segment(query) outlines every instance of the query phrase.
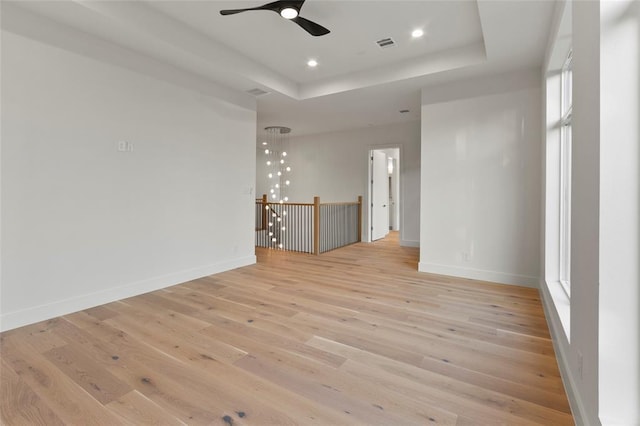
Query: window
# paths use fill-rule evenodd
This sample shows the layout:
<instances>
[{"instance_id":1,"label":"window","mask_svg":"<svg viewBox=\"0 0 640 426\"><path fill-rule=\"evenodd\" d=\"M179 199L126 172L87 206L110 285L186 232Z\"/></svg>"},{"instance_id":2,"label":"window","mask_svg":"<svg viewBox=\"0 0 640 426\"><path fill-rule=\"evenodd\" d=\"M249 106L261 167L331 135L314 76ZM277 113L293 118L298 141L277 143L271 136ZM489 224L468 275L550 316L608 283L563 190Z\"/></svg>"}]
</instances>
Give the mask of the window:
<instances>
[{"instance_id":1,"label":"window","mask_svg":"<svg viewBox=\"0 0 640 426\"><path fill-rule=\"evenodd\" d=\"M572 135L571 117L572 115L572 53L570 50L562 67L561 88L561 119L560 123L561 127L560 138L560 209L559 268L559 281L569 297L570 295L570 265L571 243L571 157Z\"/></svg>"}]
</instances>

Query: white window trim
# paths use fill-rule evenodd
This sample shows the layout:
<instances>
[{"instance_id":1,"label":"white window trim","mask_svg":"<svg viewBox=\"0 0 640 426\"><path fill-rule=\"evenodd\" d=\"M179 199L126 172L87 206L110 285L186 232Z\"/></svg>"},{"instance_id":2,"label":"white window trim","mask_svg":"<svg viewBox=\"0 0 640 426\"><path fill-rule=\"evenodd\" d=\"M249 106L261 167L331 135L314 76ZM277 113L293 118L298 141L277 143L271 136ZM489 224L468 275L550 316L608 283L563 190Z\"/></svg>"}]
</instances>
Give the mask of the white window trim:
<instances>
[{"instance_id":1,"label":"white window trim","mask_svg":"<svg viewBox=\"0 0 640 426\"><path fill-rule=\"evenodd\" d=\"M571 248L571 153L572 137L571 133L572 105L572 53L570 49L562 67L562 74L560 87L561 93L560 144L560 193L559 212L560 218L559 253L559 281L566 295L570 298L571 292L571 276L570 272Z\"/></svg>"}]
</instances>

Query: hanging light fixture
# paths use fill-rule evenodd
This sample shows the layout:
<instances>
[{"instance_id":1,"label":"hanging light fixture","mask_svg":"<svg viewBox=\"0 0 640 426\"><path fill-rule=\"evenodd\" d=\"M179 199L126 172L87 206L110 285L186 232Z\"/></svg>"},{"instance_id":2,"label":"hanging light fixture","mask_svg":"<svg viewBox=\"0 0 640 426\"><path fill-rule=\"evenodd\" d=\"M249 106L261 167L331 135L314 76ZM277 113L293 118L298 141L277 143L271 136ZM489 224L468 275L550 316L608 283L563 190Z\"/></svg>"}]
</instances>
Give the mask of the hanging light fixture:
<instances>
[{"instance_id":1,"label":"hanging light fixture","mask_svg":"<svg viewBox=\"0 0 640 426\"><path fill-rule=\"evenodd\" d=\"M285 245L282 239L283 233L286 229L284 220L281 219L287 215L286 208L283 204L289 200L287 191L290 186L290 176L291 168L289 164L289 159L287 151L289 147L289 135L292 129L282 126L270 126L265 128L266 134L266 143L264 151L268 179L270 199L273 204L267 205L266 208L271 210L273 219L268 224L268 234L273 244L272 247L283 249Z\"/></svg>"}]
</instances>

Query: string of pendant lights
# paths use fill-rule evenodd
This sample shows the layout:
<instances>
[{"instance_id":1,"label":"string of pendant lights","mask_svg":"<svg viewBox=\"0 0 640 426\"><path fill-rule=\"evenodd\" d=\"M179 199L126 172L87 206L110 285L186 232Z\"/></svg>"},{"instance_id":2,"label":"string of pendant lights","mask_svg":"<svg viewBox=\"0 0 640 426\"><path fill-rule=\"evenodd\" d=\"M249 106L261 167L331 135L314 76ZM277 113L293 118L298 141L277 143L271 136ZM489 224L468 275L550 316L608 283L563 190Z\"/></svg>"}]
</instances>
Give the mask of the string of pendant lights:
<instances>
[{"instance_id":1,"label":"string of pendant lights","mask_svg":"<svg viewBox=\"0 0 640 426\"><path fill-rule=\"evenodd\" d=\"M266 173L269 187L267 197L268 204L264 207L268 212L268 226L267 231L273 245L281 249L284 248L282 238L283 234L286 230L284 218L288 213L284 204L288 202L289 198L287 194L291 183L290 178L291 167L289 163L288 153L290 128L282 126L270 126L265 128L266 134L265 139L262 143L266 167ZM282 208L275 209L270 203L276 203L282 205Z\"/></svg>"}]
</instances>

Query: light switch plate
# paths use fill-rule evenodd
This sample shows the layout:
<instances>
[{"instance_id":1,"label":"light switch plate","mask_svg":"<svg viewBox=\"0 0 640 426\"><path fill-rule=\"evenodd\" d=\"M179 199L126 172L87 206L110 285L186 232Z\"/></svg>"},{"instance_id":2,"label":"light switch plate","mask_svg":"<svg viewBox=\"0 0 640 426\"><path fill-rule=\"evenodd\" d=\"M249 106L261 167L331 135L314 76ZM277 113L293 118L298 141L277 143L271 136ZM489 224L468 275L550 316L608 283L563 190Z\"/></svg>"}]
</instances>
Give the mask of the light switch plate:
<instances>
[{"instance_id":1,"label":"light switch plate","mask_svg":"<svg viewBox=\"0 0 640 426\"><path fill-rule=\"evenodd\" d=\"M133 143L126 141L118 141L117 146L117 151L122 152L133 152Z\"/></svg>"}]
</instances>

